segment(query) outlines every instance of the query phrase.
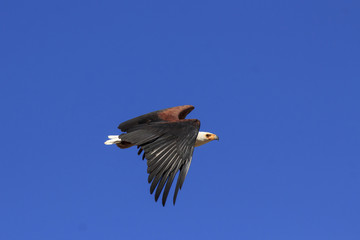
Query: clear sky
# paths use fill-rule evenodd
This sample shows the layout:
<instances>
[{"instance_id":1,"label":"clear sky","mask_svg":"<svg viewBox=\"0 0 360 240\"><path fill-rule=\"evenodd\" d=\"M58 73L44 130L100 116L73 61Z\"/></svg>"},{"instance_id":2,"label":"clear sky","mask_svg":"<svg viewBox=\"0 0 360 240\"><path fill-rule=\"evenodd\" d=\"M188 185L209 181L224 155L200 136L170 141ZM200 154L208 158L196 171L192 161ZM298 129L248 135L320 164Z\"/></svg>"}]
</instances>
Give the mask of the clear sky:
<instances>
[{"instance_id":1,"label":"clear sky","mask_svg":"<svg viewBox=\"0 0 360 240\"><path fill-rule=\"evenodd\" d=\"M0 240L19 240L214 239L284 240L311 239L360 240L360 1L261 1L257 0L233 1L16 1L2 0L0 4L0 82L1 131L0 172ZM175 206L169 200L165 208L150 195L145 162L140 159L135 148L123 150L103 144L109 134L119 134L118 123L154 110L186 104L195 105L195 110L187 117L201 119L201 130L216 133L221 139L195 149L192 164Z\"/></svg>"}]
</instances>

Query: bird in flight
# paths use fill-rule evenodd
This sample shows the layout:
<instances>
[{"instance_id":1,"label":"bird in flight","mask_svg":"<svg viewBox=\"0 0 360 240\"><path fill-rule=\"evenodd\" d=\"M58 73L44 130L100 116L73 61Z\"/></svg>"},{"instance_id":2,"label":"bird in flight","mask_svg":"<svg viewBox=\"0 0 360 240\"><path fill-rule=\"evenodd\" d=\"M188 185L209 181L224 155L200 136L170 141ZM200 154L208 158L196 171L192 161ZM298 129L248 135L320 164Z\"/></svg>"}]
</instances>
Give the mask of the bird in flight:
<instances>
[{"instance_id":1,"label":"bird in flight","mask_svg":"<svg viewBox=\"0 0 360 240\"><path fill-rule=\"evenodd\" d=\"M163 189L162 204L164 207L172 184L177 172L179 172L173 198L173 204L175 204L179 188L181 189L191 164L194 147L200 146L214 140L219 140L218 136L212 133L199 131L200 123L199 119L184 119L194 108L194 106L188 105L184 105L156 111L131 119L120 124L118 127L123 133L120 135L109 135L105 144L110 145L115 144L122 149L128 148L136 145L139 149L138 156L143 152L143 159L147 159L147 164L148 182L151 183L150 190L152 195L156 188L155 197L155 201L157 201Z\"/></svg>"}]
</instances>

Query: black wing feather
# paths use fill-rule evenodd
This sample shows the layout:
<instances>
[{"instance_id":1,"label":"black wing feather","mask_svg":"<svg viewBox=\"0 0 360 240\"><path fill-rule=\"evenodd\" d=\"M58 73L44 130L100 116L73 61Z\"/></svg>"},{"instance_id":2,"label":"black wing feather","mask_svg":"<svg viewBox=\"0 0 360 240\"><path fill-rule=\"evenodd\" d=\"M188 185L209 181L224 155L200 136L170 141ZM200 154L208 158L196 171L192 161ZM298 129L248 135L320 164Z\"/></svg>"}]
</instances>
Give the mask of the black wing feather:
<instances>
[{"instance_id":1,"label":"black wing feather","mask_svg":"<svg viewBox=\"0 0 360 240\"><path fill-rule=\"evenodd\" d=\"M176 200L179 188L180 189L181 189L183 184L188 171L191 163L191 158L190 161L186 162L185 164L181 166L179 176L177 182L173 199L173 204L175 205ZM192 159L192 156L191 157Z\"/></svg>"},{"instance_id":2,"label":"black wing feather","mask_svg":"<svg viewBox=\"0 0 360 240\"><path fill-rule=\"evenodd\" d=\"M140 146L139 155L143 150L144 156L147 160L148 182L151 182L150 191L152 194L156 188L155 197L156 202L164 188L162 204L165 205L167 197L176 174L180 170L173 201L175 203L178 191L182 186L188 171L191 161L196 139L200 126L199 120L193 119L174 122L146 122L143 117L125 123L120 125L118 128L125 129L129 132L120 136L121 140ZM154 113L150 114L155 120ZM136 124L140 122L142 124Z\"/></svg>"},{"instance_id":3,"label":"black wing feather","mask_svg":"<svg viewBox=\"0 0 360 240\"><path fill-rule=\"evenodd\" d=\"M164 191L162 199L162 204L165 205L167 197L171 187L173 181L175 177L178 170L178 165L177 165L175 170L171 172L170 176L168 177L166 185Z\"/></svg>"}]
</instances>

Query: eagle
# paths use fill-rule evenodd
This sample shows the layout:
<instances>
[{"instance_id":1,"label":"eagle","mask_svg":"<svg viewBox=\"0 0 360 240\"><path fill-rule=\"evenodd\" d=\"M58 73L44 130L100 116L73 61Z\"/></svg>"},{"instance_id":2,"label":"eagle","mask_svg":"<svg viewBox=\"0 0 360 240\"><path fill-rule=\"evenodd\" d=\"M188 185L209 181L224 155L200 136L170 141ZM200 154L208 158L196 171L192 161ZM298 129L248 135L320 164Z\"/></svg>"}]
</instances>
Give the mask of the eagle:
<instances>
[{"instance_id":1,"label":"eagle","mask_svg":"<svg viewBox=\"0 0 360 240\"><path fill-rule=\"evenodd\" d=\"M118 127L123 133L119 135L109 135L105 144L110 145L115 144L122 149L128 148L136 145L139 149L138 156L143 152L142 160L147 159L148 183L151 183L150 190L152 195L156 188L155 197L155 201L157 201L163 189L162 204L164 207L172 184L177 173L179 172L173 198L173 204L175 205L176 200L179 189L181 189L191 164L194 147L200 146L214 140L219 140L218 136L212 133L199 131L201 122L197 119L184 119L195 107L191 105L181 106L173 107L148 113L121 123Z\"/></svg>"}]
</instances>

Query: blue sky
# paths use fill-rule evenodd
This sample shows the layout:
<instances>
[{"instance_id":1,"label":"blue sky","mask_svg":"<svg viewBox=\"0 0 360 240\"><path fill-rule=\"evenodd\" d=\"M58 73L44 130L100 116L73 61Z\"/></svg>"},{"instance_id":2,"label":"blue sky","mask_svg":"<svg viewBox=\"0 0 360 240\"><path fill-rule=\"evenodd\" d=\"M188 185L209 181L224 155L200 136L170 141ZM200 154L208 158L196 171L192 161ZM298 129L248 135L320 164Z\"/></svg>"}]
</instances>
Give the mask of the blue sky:
<instances>
[{"instance_id":1,"label":"blue sky","mask_svg":"<svg viewBox=\"0 0 360 240\"><path fill-rule=\"evenodd\" d=\"M360 239L360 114L359 110L360 70L360 5L357 1L77 1L4 1L0 2L0 47L1 111L0 204L1 240L146 239L356 239ZM201 119L201 130L216 133L221 139L195 149L192 165L174 207L169 200L165 208L149 194L145 162L136 155L136 149L123 150L103 144L109 134L119 134L117 127L120 122L151 111L190 103L197 108L187 117Z\"/></svg>"}]
</instances>

